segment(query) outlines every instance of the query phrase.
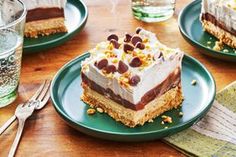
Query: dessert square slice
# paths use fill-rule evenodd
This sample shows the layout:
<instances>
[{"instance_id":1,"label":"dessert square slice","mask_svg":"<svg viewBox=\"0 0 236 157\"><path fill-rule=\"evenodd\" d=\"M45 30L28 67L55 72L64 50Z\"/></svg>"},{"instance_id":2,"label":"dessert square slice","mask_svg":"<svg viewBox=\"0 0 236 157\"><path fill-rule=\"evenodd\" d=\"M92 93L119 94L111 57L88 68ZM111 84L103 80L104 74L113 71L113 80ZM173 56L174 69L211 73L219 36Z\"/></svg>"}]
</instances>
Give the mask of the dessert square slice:
<instances>
[{"instance_id":1,"label":"dessert square slice","mask_svg":"<svg viewBox=\"0 0 236 157\"><path fill-rule=\"evenodd\" d=\"M120 38L114 34L108 36L107 41L99 43L96 47L90 51L90 57L85 60L82 64L81 76L82 78L83 95L81 97L83 101L92 107L100 107L110 116L116 120L130 127L134 127L137 125L144 125L144 123L158 116L164 112L177 107L182 103L183 98L181 84L181 64L183 53L178 49L171 49L160 43L157 39L155 34L141 28L137 28L136 33L132 35L126 33L124 37Z\"/></svg>"},{"instance_id":2,"label":"dessert square slice","mask_svg":"<svg viewBox=\"0 0 236 157\"><path fill-rule=\"evenodd\" d=\"M222 42L230 46L231 47L236 48L236 37L235 39L236 31L236 1L234 0L202 0L202 5L200 17L200 20L202 24L204 30L215 36L217 38Z\"/></svg>"},{"instance_id":3,"label":"dessert square slice","mask_svg":"<svg viewBox=\"0 0 236 157\"><path fill-rule=\"evenodd\" d=\"M65 21L64 10L66 4L66 0L53 0L55 1L47 0L42 1L38 0L23 0L25 4L28 11L27 14L26 19L25 30L24 35L27 37L36 38L39 36L46 36L52 34L64 32L68 32L64 22Z\"/></svg>"}]
</instances>

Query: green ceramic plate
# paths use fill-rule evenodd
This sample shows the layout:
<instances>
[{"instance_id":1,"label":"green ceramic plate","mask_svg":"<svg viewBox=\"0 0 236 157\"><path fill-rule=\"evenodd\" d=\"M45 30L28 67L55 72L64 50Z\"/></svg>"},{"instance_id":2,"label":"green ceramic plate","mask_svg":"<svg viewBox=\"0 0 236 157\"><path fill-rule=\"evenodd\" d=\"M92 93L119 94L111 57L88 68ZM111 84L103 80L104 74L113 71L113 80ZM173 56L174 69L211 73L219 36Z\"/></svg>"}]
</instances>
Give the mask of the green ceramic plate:
<instances>
[{"instance_id":1,"label":"green ceramic plate","mask_svg":"<svg viewBox=\"0 0 236 157\"><path fill-rule=\"evenodd\" d=\"M172 110L164 114L173 117L173 123L162 125L161 122L161 118L156 118L153 123L147 123L143 126L139 126L135 128L129 128L118 122L117 122L105 114L96 113L95 115L89 116L86 112L89 106L79 99L82 92L80 73L81 67L81 62L90 55L86 53L73 60L60 69L52 81L51 90L51 98L56 110L63 119L70 125L76 129L86 134L96 137L110 140L123 141L144 141L158 139L178 132L189 127L203 116L204 116L211 106L215 95L215 83L213 77L201 63L189 56L184 56L182 74L182 82L185 99L181 108ZM197 80L197 84L194 86L190 84L193 79ZM180 111L184 113L183 117L178 116ZM164 127L168 126L168 128Z\"/></svg>"},{"instance_id":2,"label":"green ceramic plate","mask_svg":"<svg viewBox=\"0 0 236 157\"><path fill-rule=\"evenodd\" d=\"M202 53L219 59L236 62L236 53L235 49L231 48L228 46L224 45L224 47L222 51L216 51L212 49L214 47L215 41L218 41L215 37L208 33L203 31L203 29L199 19L199 17L201 10L201 0L195 0L184 8L180 14L179 17L179 27L180 31L185 39L191 44L196 47L200 48ZM227 51L228 49L228 52L224 52L225 50Z\"/></svg>"},{"instance_id":3,"label":"green ceramic plate","mask_svg":"<svg viewBox=\"0 0 236 157\"><path fill-rule=\"evenodd\" d=\"M48 49L59 45L70 39L70 38L81 30L85 25L87 20L88 14L87 8L83 2L79 0L67 0L67 3L65 9L65 19L66 19L65 23L68 30L68 32L66 33L61 33L53 35L41 37L35 38L37 39L29 38L25 38L24 41L24 48L23 46L24 53L29 53L36 52Z\"/></svg>"}]
</instances>

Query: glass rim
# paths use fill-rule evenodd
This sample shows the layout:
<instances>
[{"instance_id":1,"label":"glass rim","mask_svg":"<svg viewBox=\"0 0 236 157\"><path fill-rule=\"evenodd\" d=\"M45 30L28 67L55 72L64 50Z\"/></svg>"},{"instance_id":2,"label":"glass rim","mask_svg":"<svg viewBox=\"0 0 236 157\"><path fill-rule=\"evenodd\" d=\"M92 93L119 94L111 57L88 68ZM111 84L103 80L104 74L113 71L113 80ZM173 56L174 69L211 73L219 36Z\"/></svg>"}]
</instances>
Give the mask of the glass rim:
<instances>
[{"instance_id":1,"label":"glass rim","mask_svg":"<svg viewBox=\"0 0 236 157\"><path fill-rule=\"evenodd\" d=\"M23 0L17 0L18 2L22 4L23 10L23 12L20 17L13 21L5 25L1 26L0 25L0 29L3 29L8 28L17 24L21 22L26 16L26 14L27 10L25 4L21 1Z\"/></svg>"}]
</instances>

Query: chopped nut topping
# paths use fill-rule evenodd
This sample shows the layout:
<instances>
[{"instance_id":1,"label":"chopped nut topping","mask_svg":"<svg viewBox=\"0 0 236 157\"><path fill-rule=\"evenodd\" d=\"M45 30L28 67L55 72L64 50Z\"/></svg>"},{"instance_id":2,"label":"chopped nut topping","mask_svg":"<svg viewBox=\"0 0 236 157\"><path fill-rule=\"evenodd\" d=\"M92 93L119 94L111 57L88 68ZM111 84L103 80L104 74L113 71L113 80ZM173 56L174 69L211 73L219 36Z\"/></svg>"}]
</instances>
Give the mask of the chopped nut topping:
<instances>
[{"instance_id":1,"label":"chopped nut topping","mask_svg":"<svg viewBox=\"0 0 236 157\"><path fill-rule=\"evenodd\" d=\"M145 48L149 50L151 49L151 46L148 44L147 45L146 43Z\"/></svg>"},{"instance_id":2,"label":"chopped nut topping","mask_svg":"<svg viewBox=\"0 0 236 157\"><path fill-rule=\"evenodd\" d=\"M154 122L153 119L149 119L148 121L149 123L153 123Z\"/></svg>"},{"instance_id":3,"label":"chopped nut topping","mask_svg":"<svg viewBox=\"0 0 236 157\"><path fill-rule=\"evenodd\" d=\"M164 121L161 121L161 124L164 125L165 124Z\"/></svg>"},{"instance_id":4,"label":"chopped nut topping","mask_svg":"<svg viewBox=\"0 0 236 157\"><path fill-rule=\"evenodd\" d=\"M112 42L109 44L108 43L107 50L108 50L112 51L114 48L114 46ZM113 40L114 39L110 40L113 41Z\"/></svg>"},{"instance_id":5,"label":"chopped nut topping","mask_svg":"<svg viewBox=\"0 0 236 157\"><path fill-rule=\"evenodd\" d=\"M120 85L125 87L129 87L129 79L123 76L119 77L119 81L118 79Z\"/></svg>"},{"instance_id":6,"label":"chopped nut topping","mask_svg":"<svg viewBox=\"0 0 236 157\"><path fill-rule=\"evenodd\" d=\"M92 108L89 108L87 111L88 116L89 115L91 115L95 114L96 110Z\"/></svg>"},{"instance_id":7,"label":"chopped nut topping","mask_svg":"<svg viewBox=\"0 0 236 157\"><path fill-rule=\"evenodd\" d=\"M197 83L197 81L196 80L192 80L191 83L191 85L196 85Z\"/></svg>"},{"instance_id":8,"label":"chopped nut topping","mask_svg":"<svg viewBox=\"0 0 236 157\"><path fill-rule=\"evenodd\" d=\"M143 39L143 43L147 43L149 40L150 39L147 38Z\"/></svg>"},{"instance_id":9,"label":"chopped nut topping","mask_svg":"<svg viewBox=\"0 0 236 157\"><path fill-rule=\"evenodd\" d=\"M179 116L182 117L183 116L183 112L179 112Z\"/></svg>"},{"instance_id":10,"label":"chopped nut topping","mask_svg":"<svg viewBox=\"0 0 236 157\"><path fill-rule=\"evenodd\" d=\"M97 43L96 48L96 50L99 50L101 48L99 43L98 45Z\"/></svg>"},{"instance_id":11,"label":"chopped nut topping","mask_svg":"<svg viewBox=\"0 0 236 157\"><path fill-rule=\"evenodd\" d=\"M125 60L126 55L125 51L123 54L122 52L121 60Z\"/></svg>"},{"instance_id":12,"label":"chopped nut topping","mask_svg":"<svg viewBox=\"0 0 236 157\"><path fill-rule=\"evenodd\" d=\"M213 50L219 51L222 50L223 46L223 43L220 41L216 41L215 43L215 47L214 45Z\"/></svg>"},{"instance_id":13,"label":"chopped nut topping","mask_svg":"<svg viewBox=\"0 0 236 157\"><path fill-rule=\"evenodd\" d=\"M230 51L228 49L224 49L223 52L228 53Z\"/></svg>"},{"instance_id":14,"label":"chopped nut topping","mask_svg":"<svg viewBox=\"0 0 236 157\"><path fill-rule=\"evenodd\" d=\"M139 71L145 70L144 69L144 67L139 67Z\"/></svg>"},{"instance_id":15,"label":"chopped nut topping","mask_svg":"<svg viewBox=\"0 0 236 157\"><path fill-rule=\"evenodd\" d=\"M95 109L100 113L103 113L105 111L101 108L99 107Z\"/></svg>"},{"instance_id":16,"label":"chopped nut topping","mask_svg":"<svg viewBox=\"0 0 236 157\"><path fill-rule=\"evenodd\" d=\"M118 63L119 59L118 61L118 58L114 58L113 60L112 58L112 63Z\"/></svg>"},{"instance_id":17,"label":"chopped nut topping","mask_svg":"<svg viewBox=\"0 0 236 157\"><path fill-rule=\"evenodd\" d=\"M168 117L166 115L162 115L161 118L164 119Z\"/></svg>"},{"instance_id":18,"label":"chopped nut topping","mask_svg":"<svg viewBox=\"0 0 236 157\"><path fill-rule=\"evenodd\" d=\"M110 58L117 57L117 55L111 51L106 51L104 52L107 58Z\"/></svg>"},{"instance_id":19,"label":"chopped nut topping","mask_svg":"<svg viewBox=\"0 0 236 157\"><path fill-rule=\"evenodd\" d=\"M163 119L163 122L168 123L172 123L172 118L168 116L163 115L161 118Z\"/></svg>"},{"instance_id":20,"label":"chopped nut topping","mask_svg":"<svg viewBox=\"0 0 236 157\"><path fill-rule=\"evenodd\" d=\"M130 72L127 72L123 74L123 77L128 78L132 75L131 74Z\"/></svg>"}]
</instances>

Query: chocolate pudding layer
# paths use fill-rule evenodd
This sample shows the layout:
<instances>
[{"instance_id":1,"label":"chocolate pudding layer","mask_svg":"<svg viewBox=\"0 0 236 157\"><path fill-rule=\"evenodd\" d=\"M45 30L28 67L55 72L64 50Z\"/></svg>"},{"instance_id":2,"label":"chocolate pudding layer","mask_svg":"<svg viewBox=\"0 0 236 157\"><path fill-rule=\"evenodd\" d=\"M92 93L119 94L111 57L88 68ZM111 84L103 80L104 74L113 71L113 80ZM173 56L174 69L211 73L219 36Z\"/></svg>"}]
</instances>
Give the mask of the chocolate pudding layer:
<instances>
[{"instance_id":1,"label":"chocolate pudding layer","mask_svg":"<svg viewBox=\"0 0 236 157\"><path fill-rule=\"evenodd\" d=\"M52 7L54 8L35 8L37 9L28 10L26 20L26 22L29 22L34 21L47 19L54 18L64 17L64 9L60 8Z\"/></svg>"}]
</instances>

